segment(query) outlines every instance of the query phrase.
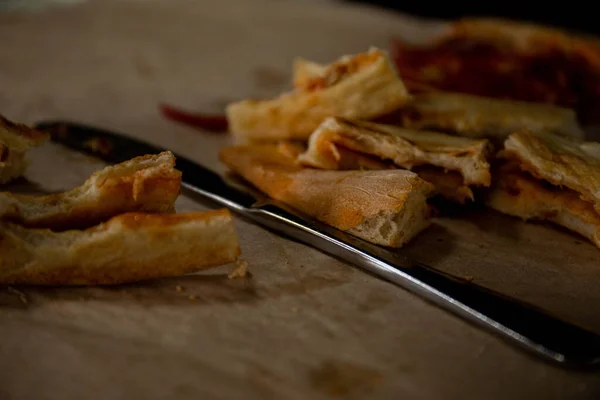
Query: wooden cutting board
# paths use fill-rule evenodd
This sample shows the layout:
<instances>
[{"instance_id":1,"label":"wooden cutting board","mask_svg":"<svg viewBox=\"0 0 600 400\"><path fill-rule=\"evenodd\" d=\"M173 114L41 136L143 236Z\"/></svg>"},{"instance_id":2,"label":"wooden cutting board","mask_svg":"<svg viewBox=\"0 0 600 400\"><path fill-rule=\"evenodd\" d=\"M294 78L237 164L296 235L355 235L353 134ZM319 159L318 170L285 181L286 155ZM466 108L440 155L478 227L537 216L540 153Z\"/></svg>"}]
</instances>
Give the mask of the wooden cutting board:
<instances>
[{"instance_id":1,"label":"wooden cutting board","mask_svg":"<svg viewBox=\"0 0 600 400\"><path fill-rule=\"evenodd\" d=\"M210 398L303 399L349 398L473 399L600 399L600 377L550 366L406 292L306 246L282 238L236 218L244 258L250 264L251 278L227 279L231 265L188 277L107 288L56 288L0 287L0 399ZM0 111L10 118L30 123L44 119L70 119L118 130L178 152L220 172L225 171L217 160L217 149L229 142L226 136L193 130L162 119L157 110L158 103L164 101L195 110L220 111L229 100L274 95L290 87L291 64L296 55L324 62L374 46L385 48L394 34L420 41L441 26L377 10L327 2L223 0L219 2L106 0L30 12L0 13ZM409 255L432 266L531 303L600 333L600 251L575 235L543 225L529 224L482 209L468 210L443 217L404 249ZM50 143L34 151L26 180L10 186L10 190L35 193L63 191L78 185L103 164ZM204 209L200 204L184 196L177 201L179 211Z\"/></svg>"}]
</instances>

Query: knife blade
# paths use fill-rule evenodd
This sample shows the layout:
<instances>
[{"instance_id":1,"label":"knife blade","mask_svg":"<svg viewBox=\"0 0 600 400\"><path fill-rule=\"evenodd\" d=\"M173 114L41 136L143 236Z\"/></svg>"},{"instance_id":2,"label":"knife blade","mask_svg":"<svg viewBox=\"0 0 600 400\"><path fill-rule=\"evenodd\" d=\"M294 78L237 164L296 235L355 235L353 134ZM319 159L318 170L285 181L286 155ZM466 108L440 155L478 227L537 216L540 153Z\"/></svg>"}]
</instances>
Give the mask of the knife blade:
<instances>
[{"instance_id":1,"label":"knife blade","mask_svg":"<svg viewBox=\"0 0 600 400\"><path fill-rule=\"evenodd\" d=\"M568 367L581 368L599 367L600 363L600 335L555 317L536 307L441 272L407 257L400 250L393 251L367 242L312 219L247 187L229 181L215 172L191 160L174 153L177 167L182 173L182 186L190 192L216 205L226 207L246 218L269 229L306 244L347 262L351 265L405 289L442 308L455 314L542 359ZM158 153L167 150L127 136L104 129L67 121L49 121L37 123L36 128L50 133L52 140L73 150L97 157L109 163L119 163L141 155Z\"/></svg>"}]
</instances>

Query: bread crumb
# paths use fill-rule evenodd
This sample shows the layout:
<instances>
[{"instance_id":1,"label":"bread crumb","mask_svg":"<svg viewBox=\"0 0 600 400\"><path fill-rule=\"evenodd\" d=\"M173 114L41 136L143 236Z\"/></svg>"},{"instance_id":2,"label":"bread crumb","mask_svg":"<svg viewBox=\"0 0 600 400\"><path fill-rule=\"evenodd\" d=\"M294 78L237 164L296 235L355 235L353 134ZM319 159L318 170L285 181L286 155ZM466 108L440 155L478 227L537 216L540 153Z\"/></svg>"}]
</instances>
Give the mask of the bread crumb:
<instances>
[{"instance_id":1,"label":"bread crumb","mask_svg":"<svg viewBox=\"0 0 600 400\"><path fill-rule=\"evenodd\" d=\"M181 285L177 285L176 287L176 291L180 293L184 291L184 289Z\"/></svg>"},{"instance_id":2,"label":"bread crumb","mask_svg":"<svg viewBox=\"0 0 600 400\"><path fill-rule=\"evenodd\" d=\"M188 298L189 300L193 300L192 301L197 299L198 298L194 295L189 295Z\"/></svg>"},{"instance_id":3,"label":"bread crumb","mask_svg":"<svg viewBox=\"0 0 600 400\"><path fill-rule=\"evenodd\" d=\"M469 282L470 282L474 280L474 277L469 275L470 276L465 276L464 279Z\"/></svg>"},{"instance_id":4,"label":"bread crumb","mask_svg":"<svg viewBox=\"0 0 600 400\"><path fill-rule=\"evenodd\" d=\"M249 274L247 261L243 260L237 260L236 263L236 267L228 276L229 279L239 278L243 278L247 276Z\"/></svg>"}]
</instances>

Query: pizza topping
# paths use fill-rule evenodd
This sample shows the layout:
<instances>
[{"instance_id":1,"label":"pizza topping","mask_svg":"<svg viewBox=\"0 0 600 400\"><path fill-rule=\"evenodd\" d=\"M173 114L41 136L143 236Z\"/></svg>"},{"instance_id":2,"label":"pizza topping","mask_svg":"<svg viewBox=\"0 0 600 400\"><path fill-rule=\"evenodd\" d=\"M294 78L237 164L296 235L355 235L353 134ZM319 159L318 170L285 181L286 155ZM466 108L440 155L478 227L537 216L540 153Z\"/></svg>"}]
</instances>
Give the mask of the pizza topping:
<instances>
[{"instance_id":1,"label":"pizza topping","mask_svg":"<svg viewBox=\"0 0 600 400\"><path fill-rule=\"evenodd\" d=\"M583 53L573 51L567 52L556 46L547 45L534 52L518 52L508 47L470 37L450 37L432 46L412 46L398 40L393 41L393 57L401 76L406 77L408 87L410 82L439 90L472 94L496 98L547 103L569 108L575 109L583 122L590 122L599 119L600 112L600 72L592 66Z\"/></svg>"}]
</instances>

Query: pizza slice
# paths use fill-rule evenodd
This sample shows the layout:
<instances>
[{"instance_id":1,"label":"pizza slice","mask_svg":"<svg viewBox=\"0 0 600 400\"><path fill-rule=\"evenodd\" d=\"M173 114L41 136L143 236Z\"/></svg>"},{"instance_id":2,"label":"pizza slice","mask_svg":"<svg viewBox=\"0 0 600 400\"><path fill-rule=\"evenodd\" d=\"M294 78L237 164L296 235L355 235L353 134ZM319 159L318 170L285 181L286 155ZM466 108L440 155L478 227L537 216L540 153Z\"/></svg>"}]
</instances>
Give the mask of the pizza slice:
<instances>
[{"instance_id":1,"label":"pizza slice","mask_svg":"<svg viewBox=\"0 0 600 400\"><path fill-rule=\"evenodd\" d=\"M29 149L42 143L49 139L49 135L45 133L31 128L23 124L15 123L5 118L0 115L0 184L4 184L9 182L16 178L22 176L27 166L26 154Z\"/></svg>"},{"instance_id":2,"label":"pizza slice","mask_svg":"<svg viewBox=\"0 0 600 400\"><path fill-rule=\"evenodd\" d=\"M413 170L424 179L434 184L442 195L462 203L474 195L468 186L490 186L491 180L489 159L492 152L492 146L487 139L474 139L427 131L419 131L370 122L332 117L325 120L310 137L307 151L299 156L298 161L304 165L318 168L343 170L358 167L372 169L385 169L390 162L397 167ZM361 165L349 162L349 160L361 160ZM378 164L366 163L373 159L378 160ZM360 159L352 155L356 153L363 155Z\"/></svg>"},{"instance_id":3,"label":"pizza slice","mask_svg":"<svg viewBox=\"0 0 600 400\"><path fill-rule=\"evenodd\" d=\"M427 199L433 192L433 186L410 171L398 169L391 169L372 171L329 171L303 167L296 160L294 152L283 151L278 144L254 144L256 145L234 146L223 149L220 154L220 160L236 173L272 198L288 205L307 215L341 230L376 244L392 247L402 247L430 224L430 208L427 204Z\"/></svg>"},{"instance_id":4,"label":"pizza slice","mask_svg":"<svg viewBox=\"0 0 600 400\"><path fill-rule=\"evenodd\" d=\"M525 129L533 131L550 131L560 135L583 139L584 133L579 125L575 112L568 109L546 104L496 99L459 93L437 92L426 93L416 94L408 104L396 113L386 117L389 122L415 129L430 129L468 137L478 138L487 137L497 142L502 141L509 135L518 130Z\"/></svg>"},{"instance_id":5,"label":"pizza slice","mask_svg":"<svg viewBox=\"0 0 600 400\"><path fill-rule=\"evenodd\" d=\"M110 285L177 276L228 263L236 260L241 252L231 215L226 209L217 211L170 214L125 213L114 217L104 223L85 230L70 230L62 232L54 232L48 229L27 228L17 224L0 220L0 284L62 285Z\"/></svg>"},{"instance_id":6,"label":"pizza slice","mask_svg":"<svg viewBox=\"0 0 600 400\"><path fill-rule=\"evenodd\" d=\"M281 95L277 98L268 100L245 100L227 105L226 111L230 131L238 139L250 141L290 139L295 140L306 140L322 121L329 116L370 119L389 113L408 102L408 92L385 51L373 48L366 52L350 56L344 56L332 63L295 80L295 87L293 91Z\"/></svg>"},{"instance_id":7,"label":"pizza slice","mask_svg":"<svg viewBox=\"0 0 600 400\"><path fill-rule=\"evenodd\" d=\"M80 186L70 191L44 196L32 196L0 192L0 217L29 227L48 228L59 230L78 228L86 228L109 219L118 214L128 212L152 212L165 213L174 211L174 204L180 193L181 172L175 169L175 157L171 152L167 151L156 155L148 155L135 158L116 165L107 167L94 173Z\"/></svg>"},{"instance_id":8,"label":"pizza slice","mask_svg":"<svg viewBox=\"0 0 600 400\"><path fill-rule=\"evenodd\" d=\"M548 133L533 133L526 131L521 131L510 136L505 143L505 148L500 154L503 163L495 177L493 187L486 201L489 206L499 211L525 219L546 220L581 234L600 247L600 143L576 141Z\"/></svg>"},{"instance_id":9,"label":"pizza slice","mask_svg":"<svg viewBox=\"0 0 600 400\"><path fill-rule=\"evenodd\" d=\"M392 44L394 62L411 93L430 91L444 91L465 93L493 98L550 104L575 110L581 123L588 125L600 122L600 40L549 27L529 23L489 18L468 18L454 21L433 40L425 44L412 44L406 41L397 39Z\"/></svg>"}]
</instances>

